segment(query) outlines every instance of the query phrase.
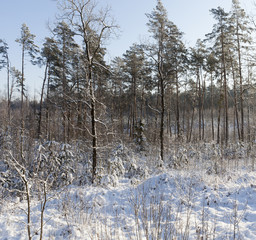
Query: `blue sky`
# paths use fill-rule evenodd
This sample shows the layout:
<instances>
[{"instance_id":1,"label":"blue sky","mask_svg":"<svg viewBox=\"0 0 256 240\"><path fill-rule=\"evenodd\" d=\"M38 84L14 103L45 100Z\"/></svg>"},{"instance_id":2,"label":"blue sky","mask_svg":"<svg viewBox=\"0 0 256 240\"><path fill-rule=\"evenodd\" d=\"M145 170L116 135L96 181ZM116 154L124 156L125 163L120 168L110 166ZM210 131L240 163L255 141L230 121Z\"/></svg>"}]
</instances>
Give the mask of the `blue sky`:
<instances>
[{"instance_id":1,"label":"blue sky","mask_svg":"<svg viewBox=\"0 0 256 240\"><path fill-rule=\"evenodd\" d=\"M14 40L20 36L20 29L22 24L26 23L32 33L36 35L36 44L41 46L45 37L51 35L47 27L48 23L53 24L55 20L55 16L58 12L55 0L2 0L0 14L0 38L6 40L10 48L9 52L11 62L16 68L20 69L21 55L21 50L19 46ZM120 28L119 38L110 40L107 46L108 52L107 60L122 54L134 43L139 42L148 36L146 24L147 20L145 13L150 13L156 5L156 0L98 0L99 4L103 6L109 5L112 9L112 14ZM223 7L228 12L231 6L231 0L161 0L168 11L169 19L175 23L181 31L185 32L184 39L190 46L193 46L198 38L204 38L205 34L210 32L214 21L209 12L211 8ZM25 76L26 74L26 84L31 97L39 91L42 81L43 75L43 71L34 66L31 66L26 62ZM0 73L0 95L6 88L6 80L4 69ZM251 0L240 0L242 6L249 13L253 10Z\"/></svg>"},{"instance_id":2,"label":"blue sky","mask_svg":"<svg viewBox=\"0 0 256 240\"><path fill-rule=\"evenodd\" d=\"M21 26L24 22L30 29L31 33L36 35L35 41L37 45L41 46L45 37L49 35L48 26L47 28L48 22L55 22L55 15L57 11L56 2L49 0L7 0L1 1L0 20L0 38L5 40L9 46L9 52L11 64L20 70L21 68L21 49L18 43L15 42L16 39L20 37ZM26 82L26 86L29 91L30 95L34 95L34 89L39 89L41 85L43 76L43 72L36 66L32 66L26 61L25 74ZM0 97L6 89L6 78L5 69L0 70Z\"/></svg>"},{"instance_id":3,"label":"blue sky","mask_svg":"<svg viewBox=\"0 0 256 240\"><path fill-rule=\"evenodd\" d=\"M193 45L198 38L203 38L206 33L210 32L214 21L210 15L209 10L220 6L227 10L230 10L232 0L162 0L162 1L168 12L169 19L177 25L179 29L185 33L184 39L188 44ZM112 6L112 10L117 21L121 27L121 37L113 42L115 48L111 48L111 57L119 54L120 49L124 49L125 45L127 50L131 44L139 41L148 35L146 26L147 20L145 13L151 13L156 4L157 0L131 0L127 1L123 0L105 0L106 3ZM249 1L251 0L244 0Z\"/></svg>"}]
</instances>

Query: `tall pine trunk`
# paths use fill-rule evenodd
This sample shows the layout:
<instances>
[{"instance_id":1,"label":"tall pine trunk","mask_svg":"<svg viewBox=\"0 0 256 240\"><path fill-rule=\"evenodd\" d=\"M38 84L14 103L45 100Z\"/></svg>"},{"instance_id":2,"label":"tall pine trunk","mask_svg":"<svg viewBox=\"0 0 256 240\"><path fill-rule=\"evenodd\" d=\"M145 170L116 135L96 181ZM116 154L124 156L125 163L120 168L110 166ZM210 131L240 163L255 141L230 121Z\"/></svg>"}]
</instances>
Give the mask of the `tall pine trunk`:
<instances>
[{"instance_id":1,"label":"tall pine trunk","mask_svg":"<svg viewBox=\"0 0 256 240\"><path fill-rule=\"evenodd\" d=\"M24 118L24 70L25 52L25 47L23 43L22 48L22 64L21 81L21 106L20 110L21 124L20 144L20 151L21 159L24 159L23 150L23 144L24 134L25 128L24 130L25 125Z\"/></svg>"},{"instance_id":2,"label":"tall pine trunk","mask_svg":"<svg viewBox=\"0 0 256 240\"><path fill-rule=\"evenodd\" d=\"M241 53L240 40L239 27L239 23L237 18L236 29L237 44L238 62L239 74L240 92L240 102L241 120L241 140L244 141L244 114L243 91L243 85L242 70Z\"/></svg>"},{"instance_id":3,"label":"tall pine trunk","mask_svg":"<svg viewBox=\"0 0 256 240\"><path fill-rule=\"evenodd\" d=\"M39 108L38 119L38 123L37 136L39 140L41 136L41 132L42 116L43 100L44 92L45 84L47 79L47 75L49 63L47 62L45 69L44 77L42 86L41 90L40 103Z\"/></svg>"},{"instance_id":4,"label":"tall pine trunk","mask_svg":"<svg viewBox=\"0 0 256 240\"><path fill-rule=\"evenodd\" d=\"M213 75L211 71L211 126L212 140L216 139L215 138L214 133L215 135L214 127L214 123L213 108L214 108L213 105Z\"/></svg>"},{"instance_id":5,"label":"tall pine trunk","mask_svg":"<svg viewBox=\"0 0 256 240\"><path fill-rule=\"evenodd\" d=\"M179 107L180 109L179 102L179 87L178 76L178 72L176 69L175 80L176 78L175 84L176 82L176 116L177 132L177 136L180 141L181 136L180 127L180 111Z\"/></svg>"},{"instance_id":6,"label":"tall pine trunk","mask_svg":"<svg viewBox=\"0 0 256 240\"><path fill-rule=\"evenodd\" d=\"M96 119L95 112L96 108L95 103L96 105L94 93L94 88L92 76L92 63L89 63L89 75L88 73L89 81L90 100L91 102L91 126L92 144L92 182L94 183L96 175L97 167L97 141L96 124ZM89 58L90 60L90 56L89 54Z\"/></svg>"},{"instance_id":7,"label":"tall pine trunk","mask_svg":"<svg viewBox=\"0 0 256 240\"><path fill-rule=\"evenodd\" d=\"M228 110L228 85L227 81L226 64L226 60L224 46L224 34L222 29L221 38L221 43L222 59L222 63L223 79L224 97L224 115L225 123L224 132L225 144L227 145L229 138L229 127Z\"/></svg>"}]
</instances>

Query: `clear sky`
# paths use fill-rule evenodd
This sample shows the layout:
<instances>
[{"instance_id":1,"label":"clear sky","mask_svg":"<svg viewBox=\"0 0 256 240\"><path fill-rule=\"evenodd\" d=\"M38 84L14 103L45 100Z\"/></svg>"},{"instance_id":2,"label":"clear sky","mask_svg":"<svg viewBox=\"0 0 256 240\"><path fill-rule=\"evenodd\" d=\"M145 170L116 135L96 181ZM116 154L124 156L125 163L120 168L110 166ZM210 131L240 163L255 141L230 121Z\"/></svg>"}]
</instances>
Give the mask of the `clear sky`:
<instances>
[{"instance_id":1,"label":"clear sky","mask_svg":"<svg viewBox=\"0 0 256 240\"><path fill-rule=\"evenodd\" d=\"M14 40L20 36L20 29L22 24L26 23L32 33L36 35L36 44L41 46L45 37L51 35L47 27L48 22L52 25L55 20L55 16L58 11L55 0L1 0L0 17L0 38L6 40L10 48L9 52L11 62L16 68L20 69L21 55L21 50L19 46ZM97 0L102 6L109 5L112 9L112 14L120 28L119 38L110 40L107 47L108 51L107 60L116 56L120 56L135 42L139 43L144 38L148 35L146 26L147 20L145 13L150 13L156 5L156 0ZM228 12L231 6L231 0L161 0L168 11L169 20L173 21L184 34L184 40L188 45L193 46L198 38L204 38L204 35L210 32L214 23L213 19L209 12L211 8L223 7ZM25 71L26 85L31 97L39 91L42 81L43 75L43 71L38 69L36 66L31 66L27 61ZM253 0L240 0L242 7L246 10L249 15L252 12L256 13L252 6ZM6 83L5 70L1 70L0 75L0 94L2 95L6 88Z\"/></svg>"},{"instance_id":2,"label":"clear sky","mask_svg":"<svg viewBox=\"0 0 256 240\"><path fill-rule=\"evenodd\" d=\"M41 46L45 37L49 35L48 26L47 28L48 22L55 22L55 15L57 12L56 2L52 0L1 0L0 15L0 39L4 39L8 43L9 47L9 52L11 64L21 71L21 49L18 43L15 42L16 39L20 37L21 26L24 22L28 26L31 32L36 35L35 43L39 46ZM29 91L30 95L34 95L34 88L39 89L42 83L43 71L39 70L37 66L32 66L26 61L25 71L26 87ZM0 95L2 96L4 91L6 91L6 77L5 68L0 71Z\"/></svg>"}]
</instances>

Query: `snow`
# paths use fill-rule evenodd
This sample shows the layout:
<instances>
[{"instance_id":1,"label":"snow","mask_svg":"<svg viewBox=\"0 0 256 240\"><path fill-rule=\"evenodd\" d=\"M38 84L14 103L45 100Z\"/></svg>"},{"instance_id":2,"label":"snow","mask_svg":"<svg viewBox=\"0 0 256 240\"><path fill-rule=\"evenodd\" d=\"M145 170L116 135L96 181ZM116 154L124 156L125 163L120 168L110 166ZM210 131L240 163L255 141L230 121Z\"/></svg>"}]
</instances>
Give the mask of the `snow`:
<instances>
[{"instance_id":1,"label":"snow","mask_svg":"<svg viewBox=\"0 0 256 240\"><path fill-rule=\"evenodd\" d=\"M92 185L80 186L71 185L57 192L49 192L44 218L44 239L157 239L256 239L256 172L242 167L234 167L217 174L212 171L207 171L198 165L184 169L157 168L149 174L144 175L142 179L126 177L125 175L103 176L101 184L93 186ZM27 239L26 220L26 200L17 197L3 199L0 206L0 240L18 240ZM33 239L39 239L41 203L35 196L32 201L32 233ZM120 159L111 159L115 162L120 162ZM141 161L146 160L141 157Z\"/></svg>"}]
</instances>

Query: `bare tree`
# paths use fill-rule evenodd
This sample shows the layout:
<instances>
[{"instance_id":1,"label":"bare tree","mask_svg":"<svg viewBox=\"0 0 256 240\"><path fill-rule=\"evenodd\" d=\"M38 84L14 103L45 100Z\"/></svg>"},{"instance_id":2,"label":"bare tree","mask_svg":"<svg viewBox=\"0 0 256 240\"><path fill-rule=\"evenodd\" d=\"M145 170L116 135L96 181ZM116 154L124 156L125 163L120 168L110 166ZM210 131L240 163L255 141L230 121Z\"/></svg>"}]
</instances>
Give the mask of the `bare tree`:
<instances>
[{"instance_id":1,"label":"bare tree","mask_svg":"<svg viewBox=\"0 0 256 240\"><path fill-rule=\"evenodd\" d=\"M90 101L89 106L90 104L91 129L90 134L92 138L92 182L94 182L96 174L97 160L97 113L95 91L95 80L94 76L93 71L94 66L103 66L96 60L104 43L110 36L117 27L114 23L110 15L110 8L102 9L98 10L97 4L92 0L59 0L60 7L63 11L64 15L63 16L70 24L73 28L76 35L82 37L82 42L85 47L84 51L86 58L87 62L87 66L85 66L87 70L87 78L89 90L88 92Z\"/></svg>"}]
</instances>

